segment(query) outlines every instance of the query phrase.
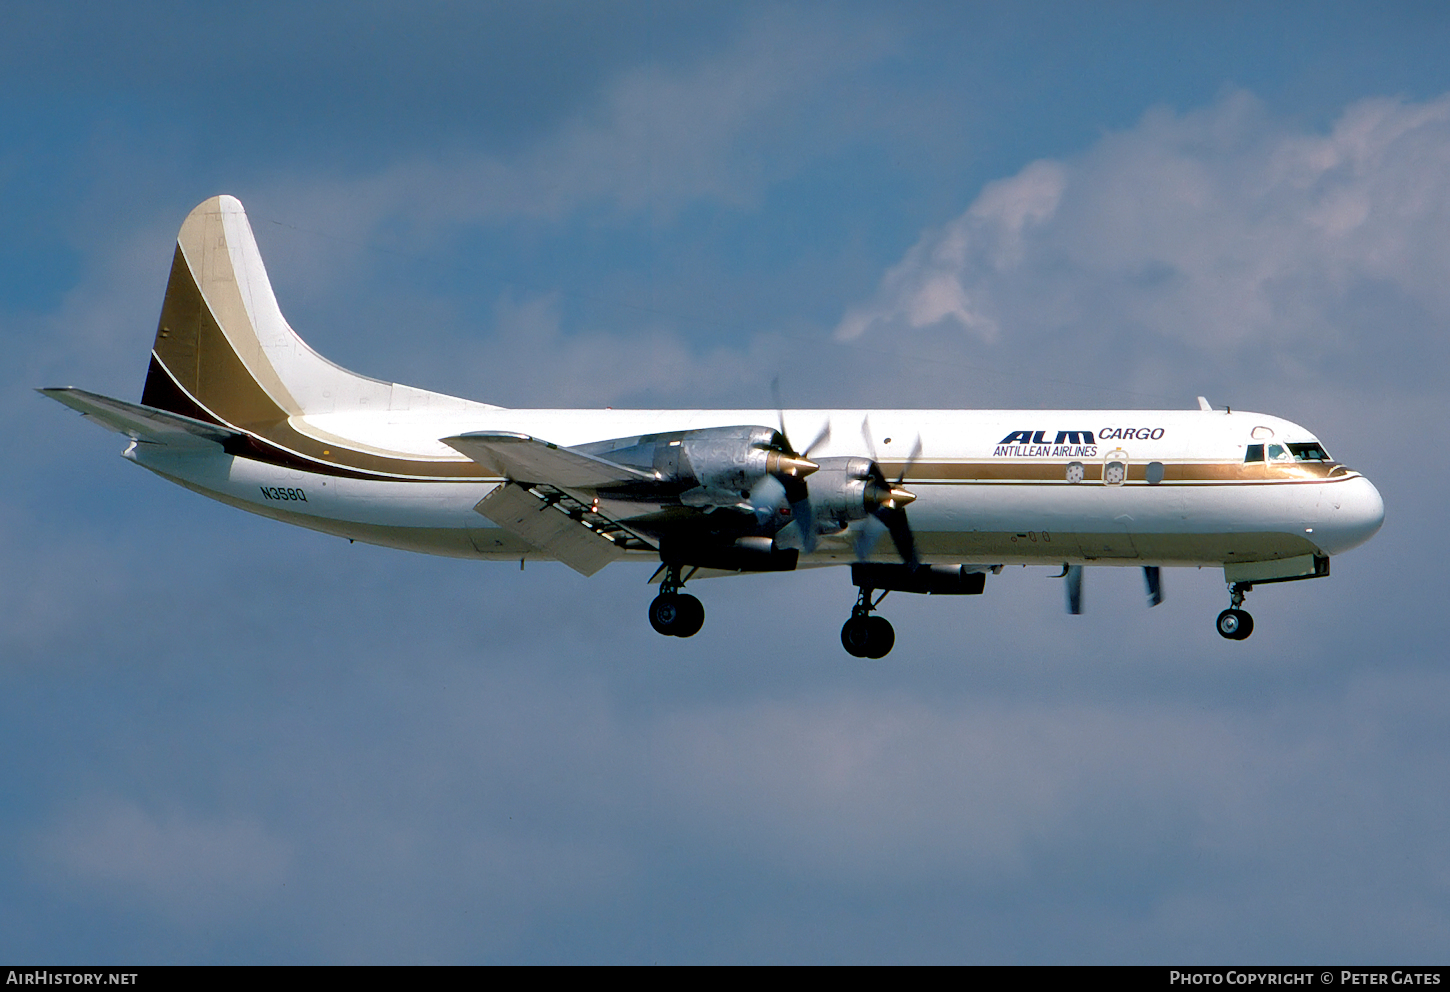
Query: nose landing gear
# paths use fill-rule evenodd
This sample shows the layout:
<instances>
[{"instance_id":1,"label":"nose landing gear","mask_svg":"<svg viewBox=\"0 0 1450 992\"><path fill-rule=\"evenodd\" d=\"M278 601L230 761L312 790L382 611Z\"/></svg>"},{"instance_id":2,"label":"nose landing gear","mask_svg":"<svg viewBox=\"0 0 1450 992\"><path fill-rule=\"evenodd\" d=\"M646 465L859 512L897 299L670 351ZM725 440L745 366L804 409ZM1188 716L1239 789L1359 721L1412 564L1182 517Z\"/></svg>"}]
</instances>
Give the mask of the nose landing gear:
<instances>
[{"instance_id":1,"label":"nose landing gear","mask_svg":"<svg viewBox=\"0 0 1450 992\"><path fill-rule=\"evenodd\" d=\"M691 637L702 628L704 620L704 607L696 597L681 592L683 585L680 566L668 566L661 584L661 592L649 605L649 619L652 626L658 633L668 636Z\"/></svg>"},{"instance_id":2,"label":"nose landing gear","mask_svg":"<svg viewBox=\"0 0 1450 992\"><path fill-rule=\"evenodd\" d=\"M861 586L857 603L841 631L841 639L844 649L854 657L877 659L885 657L893 648L895 639L893 626L883 617L870 615L888 593L884 592L873 601L874 590Z\"/></svg>"},{"instance_id":3,"label":"nose landing gear","mask_svg":"<svg viewBox=\"0 0 1450 992\"><path fill-rule=\"evenodd\" d=\"M1227 639L1240 640L1248 638L1253 630L1253 617L1242 608L1246 593L1253 587L1251 583L1233 583L1229 586L1231 597L1231 606L1218 615L1216 627L1221 636Z\"/></svg>"}]
</instances>

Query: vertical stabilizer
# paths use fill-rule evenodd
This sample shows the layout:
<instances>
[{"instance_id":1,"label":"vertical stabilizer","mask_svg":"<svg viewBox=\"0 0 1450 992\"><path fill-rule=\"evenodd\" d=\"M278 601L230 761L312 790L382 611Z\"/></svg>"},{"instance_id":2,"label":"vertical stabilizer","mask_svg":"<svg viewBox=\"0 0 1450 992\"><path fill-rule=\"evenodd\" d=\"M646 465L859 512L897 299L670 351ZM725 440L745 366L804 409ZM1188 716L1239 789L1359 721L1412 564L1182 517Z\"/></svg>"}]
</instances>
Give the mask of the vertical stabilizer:
<instances>
[{"instance_id":1,"label":"vertical stabilizer","mask_svg":"<svg viewBox=\"0 0 1450 992\"><path fill-rule=\"evenodd\" d=\"M142 399L145 405L263 433L291 417L346 411L403 409L431 405L467 405L463 401L358 375L329 362L310 348L287 323L280 310L241 202L224 194L205 201L190 213L180 230Z\"/></svg>"}]
</instances>

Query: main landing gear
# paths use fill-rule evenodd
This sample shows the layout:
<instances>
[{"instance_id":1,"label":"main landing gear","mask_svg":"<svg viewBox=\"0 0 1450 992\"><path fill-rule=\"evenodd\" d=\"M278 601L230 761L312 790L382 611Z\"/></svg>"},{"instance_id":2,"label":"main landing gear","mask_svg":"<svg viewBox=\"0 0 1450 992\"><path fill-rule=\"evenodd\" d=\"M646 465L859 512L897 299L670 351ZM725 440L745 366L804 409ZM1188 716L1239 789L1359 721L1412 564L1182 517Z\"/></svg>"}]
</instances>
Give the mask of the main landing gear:
<instances>
[{"instance_id":1,"label":"main landing gear","mask_svg":"<svg viewBox=\"0 0 1450 992\"><path fill-rule=\"evenodd\" d=\"M1240 640L1248 638L1253 630L1253 617L1246 611L1241 609L1247 592L1253 588L1251 583L1232 583L1229 588L1231 595L1231 606L1218 615L1217 622L1217 630L1225 639Z\"/></svg>"},{"instance_id":2,"label":"main landing gear","mask_svg":"<svg viewBox=\"0 0 1450 992\"><path fill-rule=\"evenodd\" d=\"M691 637L702 628L704 620L704 609L702 603L695 597L680 591L684 585L680 566L667 566L661 586L661 592L649 605L649 621L658 633L668 636Z\"/></svg>"},{"instance_id":3,"label":"main landing gear","mask_svg":"<svg viewBox=\"0 0 1450 992\"><path fill-rule=\"evenodd\" d=\"M858 599L851 616L843 626L841 633L842 645L848 653L855 657L877 659L885 657L893 648L895 638L893 626L883 617L871 615L887 594L886 590L873 600L875 590L861 586Z\"/></svg>"}]
</instances>

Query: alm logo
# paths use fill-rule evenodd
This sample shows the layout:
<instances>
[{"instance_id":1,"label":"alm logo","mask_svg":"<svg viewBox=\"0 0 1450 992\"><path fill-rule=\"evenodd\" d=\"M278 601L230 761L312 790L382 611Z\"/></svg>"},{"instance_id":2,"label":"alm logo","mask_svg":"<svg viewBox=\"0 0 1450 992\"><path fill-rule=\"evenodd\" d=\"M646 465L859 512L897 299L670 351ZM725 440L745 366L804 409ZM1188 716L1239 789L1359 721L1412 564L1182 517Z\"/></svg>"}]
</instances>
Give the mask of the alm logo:
<instances>
[{"instance_id":1,"label":"alm logo","mask_svg":"<svg viewBox=\"0 0 1450 992\"><path fill-rule=\"evenodd\" d=\"M994 457L1097 457L1097 447L1093 431L1084 430L1060 430L1055 432L1055 438L1050 441L1046 439L1050 432L1045 430L1021 430L1010 432L994 449Z\"/></svg>"},{"instance_id":2,"label":"alm logo","mask_svg":"<svg viewBox=\"0 0 1450 992\"><path fill-rule=\"evenodd\" d=\"M1057 431L1055 440L1051 442L1046 442L1045 437L1048 432L1044 430L1038 431L1014 431L997 443L1001 445L1028 444L1040 445L1045 444L1085 444L1090 445L1095 443L1093 431Z\"/></svg>"}]
</instances>

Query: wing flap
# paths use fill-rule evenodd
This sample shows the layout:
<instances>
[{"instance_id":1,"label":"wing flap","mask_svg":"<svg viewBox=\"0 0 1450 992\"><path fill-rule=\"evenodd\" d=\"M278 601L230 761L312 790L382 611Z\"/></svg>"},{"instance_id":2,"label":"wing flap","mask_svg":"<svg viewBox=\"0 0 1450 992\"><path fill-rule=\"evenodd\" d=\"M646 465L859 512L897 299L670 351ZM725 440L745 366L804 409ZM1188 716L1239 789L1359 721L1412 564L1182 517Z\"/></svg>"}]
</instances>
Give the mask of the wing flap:
<instances>
[{"instance_id":1,"label":"wing flap","mask_svg":"<svg viewBox=\"0 0 1450 992\"><path fill-rule=\"evenodd\" d=\"M549 443L525 434L509 432L471 432L466 434L443 438L442 442L461 452L486 469L515 482L548 484L562 489L587 490L630 482L655 481L653 475L625 466Z\"/></svg>"},{"instance_id":2,"label":"wing flap","mask_svg":"<svg viewBox=\"0 0 1450 992\"><path fill-rule=\"evenodd\" d=\"M213 444L222 445L241 434L186 416L112 398L73 387L40 388L41 393L79 412L108 429L139 441L176 447L208 448Z\"/></svg>"},{"instance_id":3,"label":"wing flap","mask_svg":"<svg viewBox=\"0 0 1450 992\"><path fill-rule=\"evenodd\" d=\"M565 512L561 512L552 501L540 498L518 483L509 482L498 487L475 506L476 512L586 576L590 576L625 554L625 550Z\"/></svg>"}]
</instances>

